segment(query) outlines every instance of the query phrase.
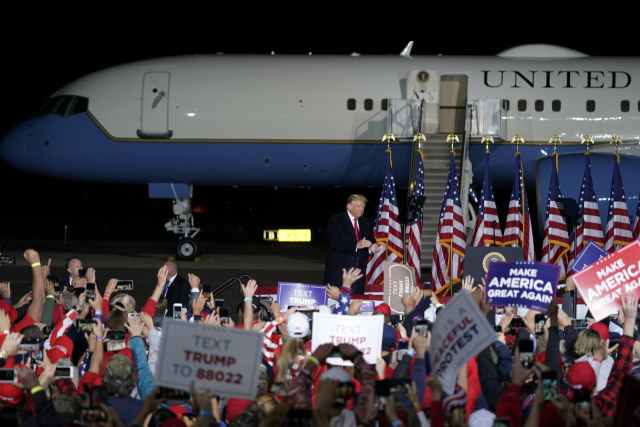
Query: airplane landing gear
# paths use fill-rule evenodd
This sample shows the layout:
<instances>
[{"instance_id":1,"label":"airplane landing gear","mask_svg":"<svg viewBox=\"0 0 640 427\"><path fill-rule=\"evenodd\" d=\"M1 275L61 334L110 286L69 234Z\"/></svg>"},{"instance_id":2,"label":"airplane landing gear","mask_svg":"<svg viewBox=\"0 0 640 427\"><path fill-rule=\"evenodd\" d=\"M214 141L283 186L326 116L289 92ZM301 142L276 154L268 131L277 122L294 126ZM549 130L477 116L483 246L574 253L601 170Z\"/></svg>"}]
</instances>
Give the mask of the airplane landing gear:
<instances>
[{"instance_id":1,"label":"airplane landing gear","mask_svg":"<svg viewBox=\"0 0 640 427\"><path fill-rule=\"evenodd\" d=\"M176 246L176 254L178 259L190 261L201 255L201 243L194 237L199 233L201 229L194 226L194 220L191 205L191 200L193 192L193 186L189 184L189 198L178 198L174 190L175 198L173 208L173 212L176 216L165 224L167 231L182 235Z\"/></svg>"}]
</instances>

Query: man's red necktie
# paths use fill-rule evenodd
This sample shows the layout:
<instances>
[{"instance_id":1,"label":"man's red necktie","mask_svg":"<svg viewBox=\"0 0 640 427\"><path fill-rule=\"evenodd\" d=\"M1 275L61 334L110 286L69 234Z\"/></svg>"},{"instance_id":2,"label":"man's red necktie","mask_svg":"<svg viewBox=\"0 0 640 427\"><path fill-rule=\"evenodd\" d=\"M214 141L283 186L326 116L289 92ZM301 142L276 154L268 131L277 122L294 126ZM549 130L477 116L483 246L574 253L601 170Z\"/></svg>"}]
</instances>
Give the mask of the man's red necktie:
<instances>
[{"instance_id":1,"label":"man's red necktie","mask_svg":"<svg viewBox=\"0 0 640 427\"><path fill-rule=\"evenodd\" d=\"M357 242L358 241L360 241L358 225L357 220L357 218L354 218L354 225L356 237Z\"/></svg>"}]
</instances>

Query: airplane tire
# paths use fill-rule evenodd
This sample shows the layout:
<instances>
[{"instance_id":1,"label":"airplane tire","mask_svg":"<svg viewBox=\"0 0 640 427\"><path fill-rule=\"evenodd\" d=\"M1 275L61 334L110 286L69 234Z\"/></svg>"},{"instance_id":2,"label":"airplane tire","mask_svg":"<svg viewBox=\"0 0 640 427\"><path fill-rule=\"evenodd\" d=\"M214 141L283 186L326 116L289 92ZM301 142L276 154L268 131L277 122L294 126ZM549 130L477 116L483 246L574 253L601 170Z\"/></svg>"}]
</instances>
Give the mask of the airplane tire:
<instances>
[{"instance_id":1,"label":"airplane tire","mask_svg":"<svg viewBox=\"0 0 640 427\"><path fill-rule=\"evenodd\" d=\"M180 260L191 261L195 259L201 252L201 247L200 242L195 239L191 238L183 238L178 241L176 248L176 252L177 256Z\"/></svg>"}]
</instances>

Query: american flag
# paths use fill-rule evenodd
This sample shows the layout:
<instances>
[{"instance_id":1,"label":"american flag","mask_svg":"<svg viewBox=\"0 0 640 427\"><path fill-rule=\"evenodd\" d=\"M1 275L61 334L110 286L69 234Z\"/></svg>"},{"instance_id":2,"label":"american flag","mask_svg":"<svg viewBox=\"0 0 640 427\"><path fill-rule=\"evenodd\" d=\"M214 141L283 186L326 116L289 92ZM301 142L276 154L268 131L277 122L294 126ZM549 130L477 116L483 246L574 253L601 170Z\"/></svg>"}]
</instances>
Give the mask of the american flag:
<instances>
[{"instance_id":1,"label":"american flag","mask_svg":"<svg viewBox=\"0 0 640 427\"><path fill-rule=\"evenodd\" d=\"M436 244L434 250L432 266L432 286L437 290L436 294L444 294L450 287L452 282L460 282L464 261L466 245L466 239L459 192L459 187L454 160L454 151L450 155L451 164L447 186L440 215Z\"/></svg>"},{"instance_id":2,"label":"american flag","mask_svg":"<svg viewBox=\"0 0 640 427\"><path fill-rule=\"evenodd\" d=\"M484 184L481 192L481 196L476 223L471 245L477 247L487 246L485 247L502 246L502 233L492 188L489 166L489 151L485 152L485 161Z\"/></svg>"},{"instance_id":3,"label":"american flag","mask_svg":"<svg viewBox=\"0 0 640 427\"><path fill-rule=\"evenodd\" d=\"M421 237L424 207L424 177L423 154L419 149L416 154L417 158L417 167L416 178L413 195L412 219L407 234L407 265L415 267L416 283L421 283L420 275L421 269Z\"/></svg>"},{"instance_id":4,"label":"american flag","mask_svg":"<svg viewBox=\"0 0 640 427\"><path fill-rule=\"evenodd\" d=\"M558 205L555 199L562 198L559 184L558 173L558 155L554 153L555 162L552 166L552 170L549 189L546 212L546 218L544 228L544 235L542 253L542 262L557 265L561 267L560 275L562 280L565 278L568 265L567 253L570 249L568 231L563 212Z\"/></svg>"},{"instance_id":5,"label":"american flag","mask_svg":"<svg viewBox=\"0 0 640 427\"><path fill-rule=\"evenodd\" d=\"M533 245L532 228L530 218L530 214L526 192L524 188L523 174L520 153L516 153L515 179L514 186L511 194L506 225L503 240L503 246L520 247L524 248L525 261L535 261L535 254Z\"/></svg>"},{"instance_id":6,"label":"american flag","mask_svg":"<svg viewBox=\"0 0 640 427\"><path fill-rule=\"evenodd\" d=\"M616 152L614 155L614 165L612 182L605 236L605 250L612 252L628 244L632 241L632 235L623 185L618 163L619 163L619 157Z\"/></svg>"},{"instance_id":7,"label":"american flag","mask_svg":"<svg viewBox=\"0 0 640 427\"><path fill-rule=\"evenodd\" d=\"M640 225L639 227L640 219L640 197L639 195L638 200L636 214L634 222L633 237L633 239L639 239L640 235Z\"/></svg>"},{"instance_id":8,"label":"american flag","mask_svg":"<svg viewBox=\"0 0 640 427\"><path fill-rule=\"evenodd\" d=\"M382 250L368 258L366 280L366 284L373 285L379 285L383 283L384 279L384 272L381 264L386 261L402 263L403 249L402 234L398 218L399 212L391 163L391 151L387 150L387 162L385 179L380 200L373 233L377 242L383 245ZM388 250L388 259L387 252L384 247L385 243Z\"/></svg>"},{"instance_id":9,"label":"american flag","mask_svg":"<svg viewBox=\"0 0 640 427\"><path fill-rule=\"evenodd\" d=\"M584 246L590 239L602 247L604 247L604 237L596 194L594 190L590 169L590 158L589 154L585 154L585 170L582 182L580 197L578 205L578 217L585 221L574 230L575 238L571 238L571 249L569 255L569 262L572 263L574 258L574 251L576 256L580 253Z\"/></svg>"}]
</instances>

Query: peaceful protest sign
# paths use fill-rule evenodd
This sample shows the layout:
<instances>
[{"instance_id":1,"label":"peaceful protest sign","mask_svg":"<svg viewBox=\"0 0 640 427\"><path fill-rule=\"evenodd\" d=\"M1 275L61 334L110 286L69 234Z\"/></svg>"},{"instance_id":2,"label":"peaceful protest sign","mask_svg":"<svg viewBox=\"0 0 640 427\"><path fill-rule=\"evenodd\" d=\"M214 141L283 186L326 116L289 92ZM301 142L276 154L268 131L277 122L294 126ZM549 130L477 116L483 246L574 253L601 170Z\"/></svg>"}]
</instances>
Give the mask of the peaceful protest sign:
<instances>
[{"instance_id":1,"label":"peaceful protest sign","mask_svg":"<svg viewBox=\"0 0 640 427\"><path fill-rule=\"evenodd\" d=\"M431 351L431 357L432 363L445 392L450 394L454 392L458 371L469 360L490 344L495 338L495 332L468 292L462 291L453 297L438 316L432 328Z\"/></svg>"},{"instance_id":2,"label":"peaceful protest sign","mask_svg":"<svg viewBox=\"0 0 640 427\"><path fill-rule=\"evenodd\" d=\"M384 316L351 316L315 313L314 311L313 316L312 341L312 351L315 351L321 344L331 343L335 345L342 344L351 344L361 351L366 362L370 364L375 364L381 355L383 324ZM349 361L345 361L341 358L328 357L326 362L333 365L348 366L354 365Z\"/></svg>"},{"instance_id":3,"label":"peaceful protest sign","mask_svg":"<svg viewBox=\"0 0 640 427\"><path fill-rule=\"evenodd\" d=\"M623 290L627 293L634 293L640 296L640 243L637 239L633 242L604 258L597 261L573 276L575 282L594 319L598 321L606 317L621 307L621 295Z\"/></svg>"},{"instance_id":4,"label":"peaceful protest sign","mask_svg":"<svg viewBox=\"0 0 640 427\"><path fill-rule=\"evenodd\" d=\"M487 299L492 299L491 306L507 306L528 308L546 313L548 305L555 297L560 273L560 266L538 262L518 261L520 262L494 262L490 264L487 279Z\"/></svg>"},{"instance_id":5,"label":"peaceful protest sign","mask_svg":"<svg viewBox=\"0 0 640 427\"><path fill-rule=\"evenodd\" d=\"M160 346L159 359L156 371L156 385L188 391L193 380L198 391L208 390L213 395L221 394L239 398L253 400L255 396L262 356L263 333L181 321L165 318L162 325L163 331Z\"/></svg>"},{"instance_id":6,"label":"peaceful protest sign","mask_svg":"<svg viewBox=\"0 0 640 427\"><path fill-rule=\"evenodd\" d=\"M413 267L398 263L385 261L383 262L384 276L384 292L383 301L390 306L392 314L404 314L404 307L401 302L404 295L413 293L414 287L416 282L415 277L415 271Z\"/></svg>"},{"instance_id":7,"label":"peaceful protest sign","mask_svg":"<svg viewBox=\"0 0 640 427\"><path fill-rule=\"evenodd\" d=\"M278 282L277 301L281 306L281 314L286 311L288 306L300 306L304 305L309 306L327 305L327 294L326 289L322 286L318 285L284 282Z\"/></svg>"},{"instance_id":8,"label":"peaceful protest sign","mask_svg":"<svg viewBox=\"0 0 640 427\"><path fill-rule=\"evenodd\" d=\"M582 270L597 261L609 255L609 253L597 244L590 239L575 259L575 261L571 264L570 269L576 273L580 272Z\"/></svg>"}]
</instances>

